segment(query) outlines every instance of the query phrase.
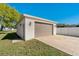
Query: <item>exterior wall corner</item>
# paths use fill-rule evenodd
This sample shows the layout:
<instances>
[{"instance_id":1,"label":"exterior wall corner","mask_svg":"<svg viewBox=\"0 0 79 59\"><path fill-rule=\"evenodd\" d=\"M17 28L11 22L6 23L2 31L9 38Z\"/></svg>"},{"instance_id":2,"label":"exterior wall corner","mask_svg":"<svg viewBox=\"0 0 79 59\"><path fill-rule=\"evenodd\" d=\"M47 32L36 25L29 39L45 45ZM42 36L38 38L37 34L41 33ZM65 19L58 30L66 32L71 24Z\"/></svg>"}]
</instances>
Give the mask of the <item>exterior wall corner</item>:
<instances>
[{"instance_id":1,"label":"exterior wall corner","mask_svg":"<svg viewBox=\"0 0 79 59\"><path fill-rule=\"evenodd\" d=\"M56 24L53 24L53 35L56 35Z\"/></svg>"}]
</instances>

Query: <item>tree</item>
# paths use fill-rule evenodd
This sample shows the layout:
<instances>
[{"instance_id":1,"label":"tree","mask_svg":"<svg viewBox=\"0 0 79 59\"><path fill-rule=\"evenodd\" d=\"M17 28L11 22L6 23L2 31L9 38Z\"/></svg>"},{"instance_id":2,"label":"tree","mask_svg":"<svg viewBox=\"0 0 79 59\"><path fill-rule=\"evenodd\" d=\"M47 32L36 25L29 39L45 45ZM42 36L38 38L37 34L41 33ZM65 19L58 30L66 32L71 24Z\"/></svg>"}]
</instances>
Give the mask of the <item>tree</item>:
<instances>
[{"instance_id":1,"label":"tree","mask_svg":"<svg viewBox=\"0 0 79 59\"><path fill-rule=\"evenodd\" d=\"M1 29L2 31L3 27L15 27L16 23L19 21L20 17L20 13L14 8L13 8L7 4L0 4L0 19Z\"/></svg>"}]
</instances>

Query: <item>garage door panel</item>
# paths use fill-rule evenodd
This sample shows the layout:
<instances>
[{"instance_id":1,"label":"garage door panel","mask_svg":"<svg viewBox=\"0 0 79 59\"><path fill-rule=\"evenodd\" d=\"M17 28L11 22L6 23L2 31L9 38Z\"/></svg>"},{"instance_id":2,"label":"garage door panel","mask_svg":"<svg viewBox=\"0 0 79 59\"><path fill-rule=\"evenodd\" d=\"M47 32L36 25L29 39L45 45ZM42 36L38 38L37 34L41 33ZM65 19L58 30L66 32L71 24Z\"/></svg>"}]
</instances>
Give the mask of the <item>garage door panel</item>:
<instances>
[{"instance_id":1,"label":"garage door panel","mask_svg":"<svg viewBox=\"0 0 79 59\"><path fill-rule=\"evenodd\" d=\"M36 23L35 24L35 36L37 37L41 36L45 36L52 35L52 25L48 24Z\"/></svg>"}]
</instances>

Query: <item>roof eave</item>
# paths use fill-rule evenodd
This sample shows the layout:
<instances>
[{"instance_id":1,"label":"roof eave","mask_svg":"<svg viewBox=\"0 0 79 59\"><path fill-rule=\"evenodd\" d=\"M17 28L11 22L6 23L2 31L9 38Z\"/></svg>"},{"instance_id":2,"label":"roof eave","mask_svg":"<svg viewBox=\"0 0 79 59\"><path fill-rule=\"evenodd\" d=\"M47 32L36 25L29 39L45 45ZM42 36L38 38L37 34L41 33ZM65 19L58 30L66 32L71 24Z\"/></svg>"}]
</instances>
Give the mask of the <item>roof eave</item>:
<instances>
[{"instance_id":1,"label":"roof eave","mask_svg":"<svg viewBox=\"0 0 79 59\"><path fill-rule=\"evenodd\" d=\"M57 23L57 22L46 19L34 16L32 16L27 14L23 14L23 16L31 17L36 19L40 19L46 21L53 23Z\"/></svg>"}]
</instances>

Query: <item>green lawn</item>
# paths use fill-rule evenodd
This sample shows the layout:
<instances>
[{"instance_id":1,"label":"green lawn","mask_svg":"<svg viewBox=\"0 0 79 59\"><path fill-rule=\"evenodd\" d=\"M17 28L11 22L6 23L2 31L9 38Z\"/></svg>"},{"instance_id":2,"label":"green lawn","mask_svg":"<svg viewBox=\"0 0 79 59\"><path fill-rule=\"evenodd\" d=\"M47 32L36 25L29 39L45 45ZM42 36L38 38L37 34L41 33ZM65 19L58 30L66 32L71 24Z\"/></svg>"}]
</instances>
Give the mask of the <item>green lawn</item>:
<instances>
[{"instance_id":1,"label":"green lawn","mask_svg":"<svg viewBox=\"0 0 79 59\"><path fill-rule=\"evenodd\" d=\"M0 37L2 35L3 36L4 35L4 37L1 41L0 39L0 55L3 55L1 56L5 55L6 57L6 55L17 56L68 56L70 55L66 53L59 50L55 48L45 44L35 39L30 40L28 41L24 41L16 43L12 43L11 40L16 39L20 39L16 34L15 32L8 32L7 34L5 32L5 34L2 33L1 35L0 33ZM5 36L5 35L6 34L7 35Z\"/></svg>"}]
</instances>

